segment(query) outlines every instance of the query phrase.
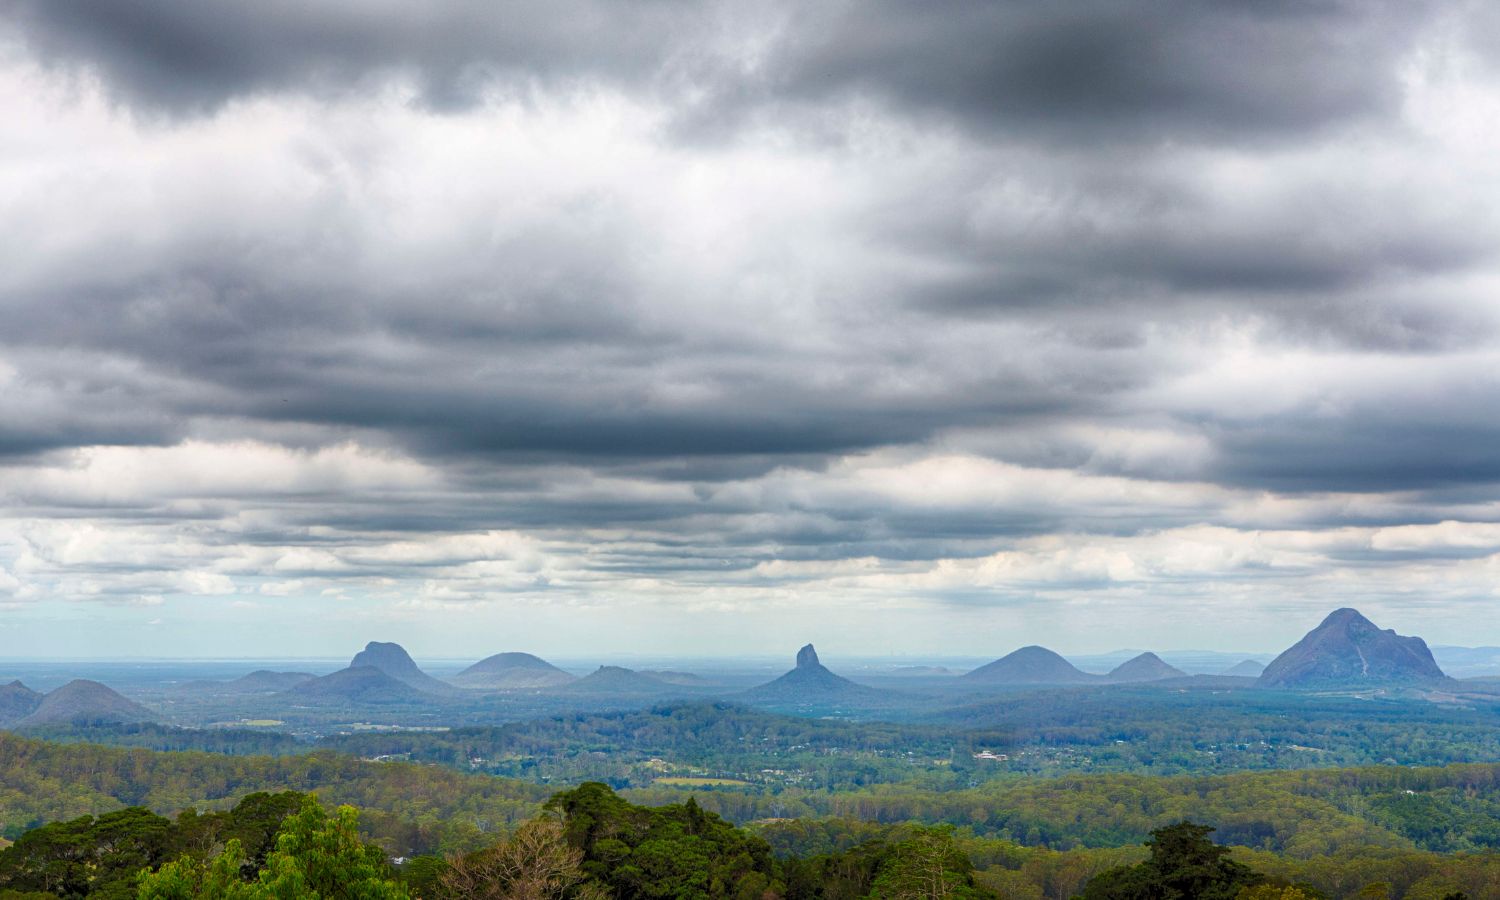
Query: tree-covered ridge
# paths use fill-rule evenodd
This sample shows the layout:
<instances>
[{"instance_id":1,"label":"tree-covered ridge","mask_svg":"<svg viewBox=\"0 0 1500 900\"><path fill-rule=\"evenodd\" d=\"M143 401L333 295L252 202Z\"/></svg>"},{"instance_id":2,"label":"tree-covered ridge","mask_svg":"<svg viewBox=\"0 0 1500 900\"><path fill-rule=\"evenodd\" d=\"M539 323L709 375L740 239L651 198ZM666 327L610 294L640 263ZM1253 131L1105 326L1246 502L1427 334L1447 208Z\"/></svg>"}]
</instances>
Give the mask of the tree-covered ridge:
<instances>
[{"instance_id":1,"label":"tree-covered ridge","mask_svg":"<svg viewBox=\"0 0 1500 900\"><path fill-rule=\"evenodd\" d=\"M464 774L437 767L375 763L327 751L284 757L235 757L204 753L167 753L76 744L53 744L0 733L0 831L9 836L43 823L111 812L127 806L142 806L166 815L190 808L225 809L242 796L259 791L316 791L326 802L355 805L366 811L362 822L367 834L394 852L405 853L470 849L484 844L495 831L532 816L549 794L548 789L522 782Z\"/></svg>"}]
</instances>

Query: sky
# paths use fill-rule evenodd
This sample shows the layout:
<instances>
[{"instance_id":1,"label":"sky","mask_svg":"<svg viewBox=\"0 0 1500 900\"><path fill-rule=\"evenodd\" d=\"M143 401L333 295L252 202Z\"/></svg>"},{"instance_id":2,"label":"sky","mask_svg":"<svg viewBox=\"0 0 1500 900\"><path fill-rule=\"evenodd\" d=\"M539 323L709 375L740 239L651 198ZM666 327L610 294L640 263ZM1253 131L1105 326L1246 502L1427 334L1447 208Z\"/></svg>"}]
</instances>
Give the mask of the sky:
<instances>
[{"instance_id":1,"label":"sky","mask_svg":"<svg viewBox=\"0 0 1500 900\"><path fill-rule=\"evenodd\" d=\"M418 657L464 657L517 649L566 654L791 654L809 639L826 655L999 655L1030 642L1078 653L1124 648L1276 651L1343 605L1435 644L1500 644L1500 11L1482 2L959 2L829 2L261 0L0 0L0 657L339 656L373 640L400 640Z\"/></svg>"}]
</instances>

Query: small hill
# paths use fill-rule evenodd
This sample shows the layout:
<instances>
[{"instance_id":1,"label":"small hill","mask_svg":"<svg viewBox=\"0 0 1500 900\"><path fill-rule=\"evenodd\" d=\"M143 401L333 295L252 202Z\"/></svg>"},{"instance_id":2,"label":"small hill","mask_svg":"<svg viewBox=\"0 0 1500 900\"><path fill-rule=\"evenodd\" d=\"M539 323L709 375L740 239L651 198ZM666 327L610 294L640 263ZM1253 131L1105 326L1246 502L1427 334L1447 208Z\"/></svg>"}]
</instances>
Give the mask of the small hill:
<instances>
[{"instance_id":1,"label":"small hill","mask_svg":"<svg viewBox=\"0 0 1500 900\"><path fill-rule=\"evenodd\" d=\"M600 666L596 671L565 686L563 690L571 692L602 694L635 694L652 695L672 691L673 685L647 674L618 666Z\"/></svg>"},{"instance_id":2,"label":"small hill","mask_svg":"<svg viewBox=\"0 0 1500 900\"><path fill-rule=\"evenodd\" d=\"M457 693L454 686L429 675L419 668L402 646L395 643L371 642L351 660L349 668L373 667L419 691L441 696Z\"/></svg>"},{"instance_id":3,"label":"small hill","mask_svg":"<svg viewBox=\"0 0 1500 900\"><path fill-rule=\"evenodd\" d=\"M233 691L247 693L274 692L285 690L314 679L315 675L303 672L281 672L266 670L258 670L226 683Z\"/></svg>"},{"instance_id":4,"label":"small hill","mask_svg":"<svg viewBox=\"0 0 1500 900\"><path fill-rule=\"evenodd\" d=\"M916 678L921 677L948 677L958 674L952 669L942 666L914 665L898 666L891 669L889 675Z\"/></svg>"},{"instance_id":5,"label":"small hill","mask_svg":"<svg viewBox=\"0 0 1500 900\"><path fill-rule=\"evenodd\" d=\"M1269 664L1256 683L1259 687L1280 688L1316 688L1406 684L1446 680L1424 641L1418 637L1402 636L1391 630L1381 630L1355 609L1343 608L1333 612L1319 625Z\"/></svg>"},{"instance_id":6,"label":"small hill","mask_svg":"<svg viewBox=\"0 0 1500 900\"><path fill-rule=\"evenodd\" d=\"M0 687L0 727L5 727L35 712L42 701L44 695L27 687L18 680Z\"/></svg>"},{"instance_id":7,"label":"small hill","mask_svg":"<svg viewBox=\"0 0 1500 900\"><path fill-rule=\"evenodd\" d=\"M1265 665L1253 659L1246 659L1223 671L1220 675L1257 678L1265 671Z\"/></svg>"},{"instance_id":8,"label":"small hill","mask_svg":"<svg viewBox=\"0 0 1500 900\"><path fill-rule=\"evenodd\" d=\"M1185 677L1186 673L1168 664L1151 652L1144 652L1115 668L1106 677L1109 681L1119 683L1134 683L1156 681L1172 678Z\"/></svg>"},{"instance_id":9,"label":"small hill","mask_svg":"<svg viewBox=\"0 0 1500 900\"><path fill-rule=\"evenodd\" d=\"M419 690L372 666L354 666L301 683L281 693L289 700L317 705L344 704L369 705L410 704L431 703L434 695Z\"/></svg>"},{"instance_id":10,"label":"small hill","mask_svg":"<svg viewBox=\"0 0 1500 900\"><path fill-rule=\"evenodd\" d=\"M833 703L866 701L884 697L881 691L856 683L837 675L822 665L812 644L801 647L796 657L794 668L778 678L740 695L749 701L779 704L818 705Z\"/></svg>"},{"instance_id":11,"label":"small hill","mask_svg":"<svg viewBox=\"0 0 1500 900\"><path fill-rule=\"evenodd\" d=\"M550 688L563 686L577 680L575 676L532 654L519 652L505 652L488 657L462 671L452 679L455 684L465 688L495 690L516 690Z\"/></svg>"},{"instance_id":12,"label":"small hill","mask_svg":"<svg viewBox=\"0 0 1500 900\"><path fill-rule=\"evenodd\" d=\"M79 679L70 682L45 695L32 713L15 722L15 728L22 729L54 725L109 724L148 722L155 718L150 711L102 684L94 681Z\"/></svg>"},{"instance_id":13,"label":"small hill","mask_svg":"<svg viewBox=\"0 0 1500 900\"><path fill-rule=\"evenodd\" d=\"M672 670L639 670L639 673L666 684L679 686L694 687L708 687L712 685L711 681L694 673Z\"/></svg>"},{"instance_id":14,"label":"small hill","mask_svg":"<svg viewBox=\"0 0 1500 900\"><path fill-rule=\"evenodd\" d=\"M1055 652L1043 647L1033 645L1021 648L1001 658L967 673L962 678L971 682L990 684L1071 684L1098 681L1099 677L1081 671Z\"/></svg>"},{"instance_id":15,"label":"small hill","mask_svg":"<svg viewBox=\"0 0 1500 900\"><path fill-rule=\"evenodd\" d=\"M259 670L229 681L204 680L187 682L177 686L175 690L182 693L230 695L229 694L277 693L318 677L310 673L296 672L278 672L267 670Z\"/></svg>"}]
</instances>

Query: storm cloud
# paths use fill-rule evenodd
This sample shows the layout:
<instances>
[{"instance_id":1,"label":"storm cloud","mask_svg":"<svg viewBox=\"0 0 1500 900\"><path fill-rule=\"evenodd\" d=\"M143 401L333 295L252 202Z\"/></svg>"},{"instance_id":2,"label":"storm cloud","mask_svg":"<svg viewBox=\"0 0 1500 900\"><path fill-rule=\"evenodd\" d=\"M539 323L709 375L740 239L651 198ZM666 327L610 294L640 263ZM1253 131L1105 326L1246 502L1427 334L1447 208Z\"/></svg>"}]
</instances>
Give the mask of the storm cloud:
<instances>
[{"instance_id":1,"label":"storm cloud","mask_svg":"<svg viewBox=\"0 0 1500 900\"><path fill-rule=\"evenodd\" d=\"M1144 614L1183 614L1173 644L1223 641L1185 612L1209 607L1253 644L1292 636L1288 618L1355 602L1436 640L1481 639L1461 622L1493 597L1500 521L1497 168L1500 74L1489 64L1480 10L1428 3L765 4L481 4L72 2L5 1L0 54L0 436L0 608L40 648L162 620L183 641L228 621L269 646L291 621L425 622L436 645L486 622L545 643L583 607L602 631L577 640L603 649L613 633L666 648L707 618L737 623L731 641L773 650L822 629L906 651L1004 651L985 632L1147 641Z\"/></svg>"}]
</instances>

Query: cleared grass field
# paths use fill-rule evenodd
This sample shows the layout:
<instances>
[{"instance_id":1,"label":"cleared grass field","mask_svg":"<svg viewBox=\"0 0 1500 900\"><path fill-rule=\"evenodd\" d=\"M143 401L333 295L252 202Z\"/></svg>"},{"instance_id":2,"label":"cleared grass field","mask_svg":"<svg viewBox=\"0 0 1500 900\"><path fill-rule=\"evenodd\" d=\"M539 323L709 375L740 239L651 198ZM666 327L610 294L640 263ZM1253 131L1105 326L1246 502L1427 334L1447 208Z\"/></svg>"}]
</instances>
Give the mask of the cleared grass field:
<instances>
[{"instance_id":1,"label":"cleared grass field","mask_svg":"<svg viewBox=\"0 0 1500 900\"><path fill-rule=\"evenodd\" d=\"M654 783L661 785L693 787L710 786L745 786L751 783L743 780L726 778L702 777L670 776L655 779Z\"/></svg>"}]
</instances>

